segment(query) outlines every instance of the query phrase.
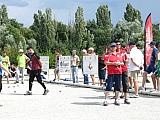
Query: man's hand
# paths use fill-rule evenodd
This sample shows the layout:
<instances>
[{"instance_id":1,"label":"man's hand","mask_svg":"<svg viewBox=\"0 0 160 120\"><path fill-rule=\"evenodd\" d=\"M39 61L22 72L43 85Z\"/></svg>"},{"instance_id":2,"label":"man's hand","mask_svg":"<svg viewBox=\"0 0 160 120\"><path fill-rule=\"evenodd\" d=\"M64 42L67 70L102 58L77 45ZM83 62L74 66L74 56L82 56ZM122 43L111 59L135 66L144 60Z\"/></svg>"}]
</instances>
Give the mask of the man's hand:
<instances>
[{"instance_id":1,"label":"man's hand","mask_svg":"<svg viewBox=\"0 0 160 120\"><path fill-rule=\"evenodd\" d=\"M8 74L10 79L12 76L12 75L9 71Z\"/></svg>"}]
</instances>

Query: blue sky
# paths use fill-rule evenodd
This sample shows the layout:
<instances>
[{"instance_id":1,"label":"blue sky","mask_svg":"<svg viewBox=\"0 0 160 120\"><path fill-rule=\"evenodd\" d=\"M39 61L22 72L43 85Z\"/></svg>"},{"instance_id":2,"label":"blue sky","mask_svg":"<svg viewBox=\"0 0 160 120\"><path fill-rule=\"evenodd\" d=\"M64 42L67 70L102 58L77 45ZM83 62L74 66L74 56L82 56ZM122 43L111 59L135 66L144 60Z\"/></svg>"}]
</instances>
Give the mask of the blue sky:
<instances>
[{"instance_id":1,"label":"blue sky","mask_svg":"<svg viewBox=\"0 0 160 120\"><path fill-rule=\"evenodd\" d=\"M107 4L111 13L111 20L114 25L121 19L123 18L123 14L124 14L127 3L131 3L133 7L137 9L141 12L144 23L146 18L151 11L152 15L152 19L153 23L160 22L160 9L159 4L160 6L160 0L0 0L0 5L4 4L7 5L8 12L9 16L9 18L15 18L20 22L25 24L23 25L27 27L30 26L33 22L33 14L38 12L36 11L41 10L44 12L47 7L53 8L52 9L53 19L54 15L57 20L67 24L68 22L69 17L69 13L71 13L72 19L74 19L74 15L78 6L79 6L83 7L84 11L84 16L85 20L96 18L95 14L97 9L100 5Z\"/></svg>"}]
</instances>

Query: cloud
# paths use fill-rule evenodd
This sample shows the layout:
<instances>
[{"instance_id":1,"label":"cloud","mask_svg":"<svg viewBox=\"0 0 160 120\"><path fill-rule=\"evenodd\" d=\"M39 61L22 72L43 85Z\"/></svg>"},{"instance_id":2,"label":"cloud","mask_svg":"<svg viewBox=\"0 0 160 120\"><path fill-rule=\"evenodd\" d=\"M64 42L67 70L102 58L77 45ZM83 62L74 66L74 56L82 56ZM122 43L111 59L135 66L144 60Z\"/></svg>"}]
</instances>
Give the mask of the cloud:
<instances>
[{"instance_id":1,"label":"cloud","mask_svg":"<svg viewBox=\"0 0 160 120\"><path fill-rule=\"evenodd\" d=\"M0 4L4 4L8 6L14 6L21 7L25 7L29 5L28 3L22 0L0 0Z\"/></svg>"}]
</instances>

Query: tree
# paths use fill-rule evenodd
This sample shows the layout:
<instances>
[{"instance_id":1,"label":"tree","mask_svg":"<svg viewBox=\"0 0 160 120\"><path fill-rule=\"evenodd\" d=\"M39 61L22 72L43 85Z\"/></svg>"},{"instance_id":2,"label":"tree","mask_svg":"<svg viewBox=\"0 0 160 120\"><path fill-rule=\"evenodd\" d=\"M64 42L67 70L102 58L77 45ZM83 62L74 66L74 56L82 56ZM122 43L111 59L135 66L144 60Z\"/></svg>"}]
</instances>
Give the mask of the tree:
<instances>
[{"instance_id":1,"label":"tree","mask_svg":"<svg viewBox=\"0 0 160 120\"><path fill-rule=\"evenodd\" d=\"M10 21L8 21L8 16L7 7L3 4L0 9L0 25L5 24L6 24Z\"/></svg>"},{"instance_id":2,"label":"tree","mask_svg":"<svg viewBox=\"0 0 160 120\"><path fill-rule=\"evenodd\" d=\"M127 3L126 12L124 12L124 19L129 22L134 22L136 18L141 24L142 27L143 25L143 23L140 11L134 8L133 7L130 3Z\"/></svg>"},{"instance_id":3,"label":"tree","mask_svg":"<svg viewBox=\"0 0 160 120\"><path fill-rule=\"evenodd\" d=\"M155 41L158 43L160 43L160 23L156 23L152 25L153 39Z\"/></svg>"},{"instance_id":4,"label":"tree","mask_svg":"<svg viewBox=\"0 0 160 120\"><path fill-rule=\"evenodd\" d=\"M85 29L86 31L85 24L83 13L83 8L79 6L75 14L75 19L74 30L74 34L72 44L73 45L72 48L78 50L76 51L80 51L85 48L86 48L86 43L84 38L85 34Z\"/></svg>"},{"instance_id":5,"label":"tree","mask_svg":"<svg viewBox=\"0 0 160 120\"><path fill-rule=\"evenodd\" d=\"M98 7L96 14L98 28L94 31L94 39L96 46L96 47L98 51L96 52L101 53L103 51L105 51L106 45L110 43L111 41L111 23L110 14L111 14L109 10L107 5L100 5L102 6Z\"/></svg>"},{"instance_id":6,"label":"tree","mask_svg":"<svg viewBox=\"0 0 160 120\"><path fill-rule=\"evenodd\" d=\"M128 21L121 19L123 20L119 20L115 27L112 28L112 34L113 34L112 38L116 40L117 39L121 40L124 45L125 43L125 45L129 43L129 41L133 41L137 42L142 48L143 42L143 36L141 24L137 19L135 21L131 22L126 22Z\"/></svg>"}]
</instances>

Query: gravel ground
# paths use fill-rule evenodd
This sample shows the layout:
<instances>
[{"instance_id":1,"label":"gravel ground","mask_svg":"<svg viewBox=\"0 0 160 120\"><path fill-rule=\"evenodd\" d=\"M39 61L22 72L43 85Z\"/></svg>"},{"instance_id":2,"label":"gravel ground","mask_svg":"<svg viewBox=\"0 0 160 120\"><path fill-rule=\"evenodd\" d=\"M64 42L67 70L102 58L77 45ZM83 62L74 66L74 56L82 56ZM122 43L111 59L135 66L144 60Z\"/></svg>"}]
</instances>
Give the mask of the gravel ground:
<instances>
[{"instance_id":1,"label":"gravel ground","mask_svg":"<svg viewBox=\"0 0 160 120\"><path fill-rule=\"evenodd\" d=\"M3 84L3 90L0 94L0 109L1 113L0 116L0 120L98 120L96 119L103 120L122 120L120 119L127 120L160 120L159 112L160 113L160 97L141 95L140 94L140 98L135 98L129 99L131 102L130 106L125 104L123 99L120 100L121 104L120 106L115 106L113 98L108 100L110 106L102 106L104 98L104 94L102 90L98 90L94 89L71 86L61 85L46 83L47 87L50 91L46 96L42 95L43 91L42 87L36 82L34 82L33 89L33 95L29 96L25 96L23 95L28 88L28 81L24 85L18 84L20 85L9 84ZM112 97L114 93L110 92L110 97Z\"/></svg>"}]
</instances>

